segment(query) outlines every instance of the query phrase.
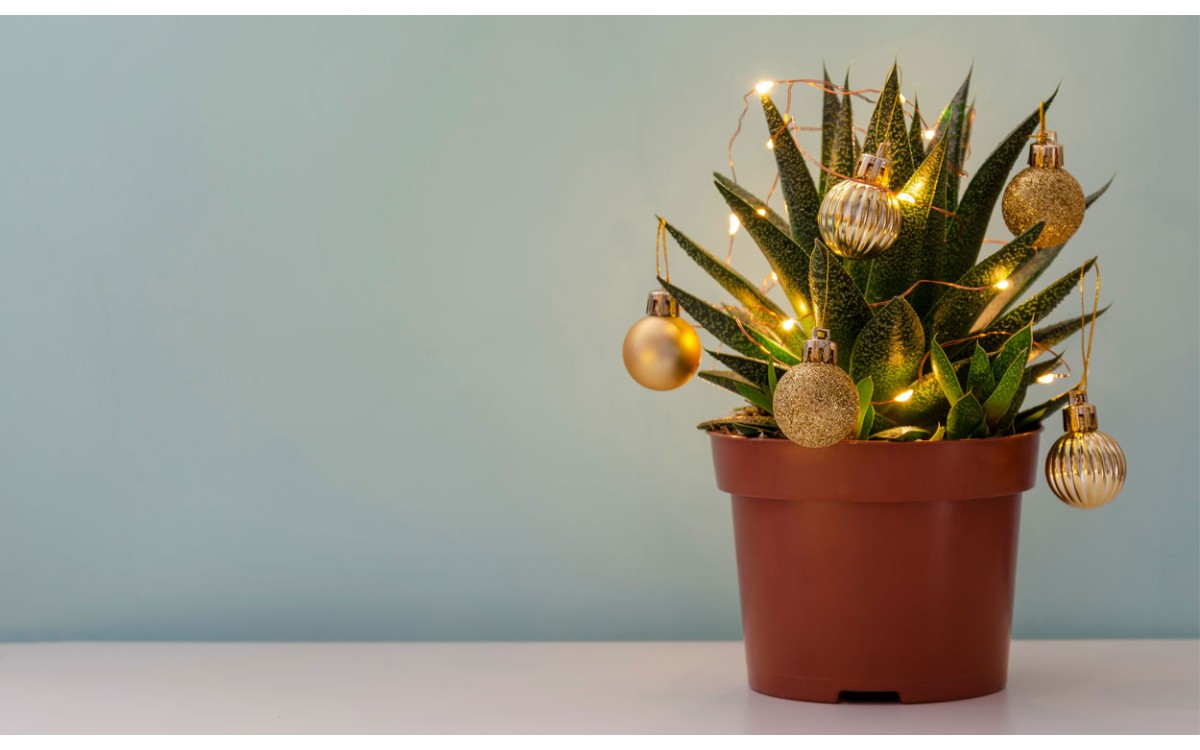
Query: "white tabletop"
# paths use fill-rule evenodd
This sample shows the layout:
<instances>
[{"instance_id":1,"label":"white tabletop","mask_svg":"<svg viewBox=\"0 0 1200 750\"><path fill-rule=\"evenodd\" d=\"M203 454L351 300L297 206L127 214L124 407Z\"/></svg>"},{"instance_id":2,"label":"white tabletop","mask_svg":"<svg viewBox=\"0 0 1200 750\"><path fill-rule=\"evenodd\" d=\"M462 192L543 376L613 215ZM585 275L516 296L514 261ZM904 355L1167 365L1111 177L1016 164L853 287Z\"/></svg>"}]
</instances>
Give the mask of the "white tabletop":
<instances>
[{"instance_id":1,"label":"white tabletop","mask_svg":"<svg viewBox=\"0 0 1200 750\"><path fill-rule=\"evenodd\" d=\"M967 701L919 705L853 704L828 705L793 702L755 694L746 685L741 642L589 643L489 643L261 644L111 643L0 644L0 731L10 733L1023 733L1195 733L1200 731L1200 648L1197 641L1026 641L1014 643L1009 688L1003 693Z\"/></svg>"}]
</instances>

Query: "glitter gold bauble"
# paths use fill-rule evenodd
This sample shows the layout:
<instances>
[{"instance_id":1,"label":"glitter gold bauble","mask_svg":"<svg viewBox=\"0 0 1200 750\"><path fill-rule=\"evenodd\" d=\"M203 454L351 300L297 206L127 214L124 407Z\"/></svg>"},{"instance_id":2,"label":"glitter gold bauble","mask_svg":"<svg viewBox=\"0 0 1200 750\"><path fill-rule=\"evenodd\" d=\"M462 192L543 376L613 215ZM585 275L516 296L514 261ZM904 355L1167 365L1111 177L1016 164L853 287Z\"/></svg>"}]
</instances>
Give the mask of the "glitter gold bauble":
<instances>
[{"instance_id":1,"label":"glitter gold bauble","mask_svg":"<svg viewBox=\"0 0 1200 750\"><path fill-rule=\"evenodd\" d=\"M901 210L898 198L888 191L890 163L880 151L876 154L862 153L853 178L841 181L826 193L818 211L818 227L824 243L835 253L845 258L859 260L872 258L892 246L898 237L901 225Z\"/></svg>"},{"instance_id":2,"label":"glitter gold bauble","mask_svg":"<svg viewBox=\"0 0 1200 750\"><path fill-rule=\"evenodd\" d=\"M1064 244L1082 224L1085 211L1085 196L1077 180L1063 168L1063 146L1057 142L1054 131L1047 131L1039 135L1039 141L1030 146L1029 167L1016 175L1006 188L1002 200L1002 213L1008 228L1016 235L1020 235L1038 222L1046 223L1034 246L1038 249Z\"/></svg>"},{"instance_id":3,"label":"glitter gold bauble","mask_svg":"<svg viewBox=\"0 0 1200 750\"><path fill-rule=\"evenodd\" d=\"M1126 475L1126 460L1123 451L1115 439L1099 430L1095 406L1087 402L1086 392L1077 389L1070 392L1068 405L1064 412L1064 425L1066 432L1050 447L1045 466L1046 476L1052 490L1058 498L1071 507L1083 509L1099 508L1114 498L1122 488Z\"/></svg>"},{"instance_id":4,"label":"glitter gold bauble","mask_svg":"<svg viewBox=\"0 0 1200 750\"><path fill-rule=\"evenodd\" d=\"M647 388L655 390L670 390L684 385L697 371L701 360L702 346L699 338L693 327L679 317L677 302L664 290L655 290L650 292L647 304L647 315L636 322L627 333L623 345L623 360L626 368L635 381Z\"/></svg>"},{"instance_id":5,"label":"glitter gold bauble","mask_svg":"<svg viewBox=\"0 0 1200 750\"><path fill-rule=\"evenodd\" d=\"M818 448L832 445L849 436L853 432L858 416L858 393L855 385L847 373L837 366L836 344L830 339L828 329L814 328L811 339L805 342L802 361L789 369L778 381L773 398L774 417L782 432L791 440L805 447Z\"/></svg>"}]
</instances>

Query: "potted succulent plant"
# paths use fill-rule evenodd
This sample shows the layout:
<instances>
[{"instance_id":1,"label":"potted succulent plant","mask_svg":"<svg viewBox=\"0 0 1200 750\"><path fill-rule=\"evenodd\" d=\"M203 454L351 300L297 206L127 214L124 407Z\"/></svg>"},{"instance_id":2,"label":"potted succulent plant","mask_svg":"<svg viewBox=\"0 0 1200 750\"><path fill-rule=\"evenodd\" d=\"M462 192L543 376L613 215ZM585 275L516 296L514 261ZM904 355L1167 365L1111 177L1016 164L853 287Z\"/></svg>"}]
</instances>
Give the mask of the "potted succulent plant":
<instances>
[{"instance_id":1,"label":"potted succulent plant","mask_svg":"<svg viewBox=\"0 0 1200 750\"><path fill-rule=\"evenodd\" d=\"M1095 413L1079 388L1024 407L1031 384L1062 378L1055 347L1087 324L1086 316L1043 322L1091 271L1095 258L1027 297L1106 186L1087 197L1062 166L1062 148L1044 123L1052 94L979 165L960 193L973 117L968 78L934 124L923 122L916 102L905 103L896 67L891 68L860 141L851 110L856 93L823 79L768 82L757 86L787 217L720 173L714 182L736 220L767 258L773 273L760 287L664 219L658 220L664 255L668 237L727 291L736 304L710 304L661 277L648 313L627 335L623 355L633 377L650 388L681 386L699 367L701 345L695 331L677 315L680 307L722 345L707 352L724 367L699 372L700 378L743 397L748 404L699 426L710 435L718 487L731 494L750 687L778 697L830 702L861 692L911 702L958 699L999 691L1006 682L1021 492L1034 486L1042 419L1066 406L1068 432L1050 457L1054 490L1078 507L1099 506L1115 495L1125 474L1117 443L1095 431ZM776 85L823 89L820 168L814 181L789 113L779 111L769 92ZM1004 216L1016 237L981 259L988 220L1004 191ZM1028 145L1031 166L1005 189L1009 174ZM768 295L776 282L793 312Z\"/></svg>"}]
</instances>

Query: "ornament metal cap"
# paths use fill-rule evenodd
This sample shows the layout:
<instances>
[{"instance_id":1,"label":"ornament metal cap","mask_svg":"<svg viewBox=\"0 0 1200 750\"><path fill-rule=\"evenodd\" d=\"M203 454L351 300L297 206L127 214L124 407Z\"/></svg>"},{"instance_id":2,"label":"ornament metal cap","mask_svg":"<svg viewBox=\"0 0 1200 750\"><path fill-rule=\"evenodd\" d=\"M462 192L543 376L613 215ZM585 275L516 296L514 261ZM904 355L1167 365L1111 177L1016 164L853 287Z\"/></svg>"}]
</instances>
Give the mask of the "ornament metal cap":
<instances>
[{"instance_id":1,"label":"ornament metal cap","mask_svg":"<svg viewBox=\"0 0 1200 750\"><path fill-rule=\"evenodd\" d=\"M1056 131L1044 131L1038 134L1037 141L1030 145L1028 163L1031 167L1059 169L1064 165L1064 152L1063 145L1057 142L1057 136Z\"/></svg>"},{"instance_id":2,"label":"ornament metal cap","mask_svg":"<svg viewBox=\"0 0 1200 750\"><path fill-rule=\"evenodd\" d=\"M1098 430L1098 424L1097 411L1095 405L1088 402L1086 392L1080 389L1073 389L1068 393L1069 402L1063 413L1064 430L1074 433L1092 432Z\"/></svg>"},{"instance_id":3,"label":"ornament metal cap","mask_svg":"<svg viewBox=\"0 0 1200 750\"><path fill-rule=\"evenodd\" d=\"M830 330L822 328L813 328L810 338L803 343L802 361L837 365L837 345L830 337Z\"/></svg>"},{"instance_id":4,"label":"ornament metal cap","mask_svg":"<svg viewBox=\"0 0 1200 750\"><path fill-rule=\"evenodd\" d=\"M866 183L881 186L886 188L890 182L891 165L890 160L884 156L884 147L880 146L875 154L863 152L855 168L854 179Z\"/></svg>"},{"instance_id":5,"label":"ornament metal cap","mask_svg":"<svg viewBox=\"0 0 1200 750\"><path fill-rule=\"evenodd\" d=\"M649 292L646 308L647 315L662 317L678 317L678 303L669 292L663 289L654 289Z\"/></svg>"}]
</instances>

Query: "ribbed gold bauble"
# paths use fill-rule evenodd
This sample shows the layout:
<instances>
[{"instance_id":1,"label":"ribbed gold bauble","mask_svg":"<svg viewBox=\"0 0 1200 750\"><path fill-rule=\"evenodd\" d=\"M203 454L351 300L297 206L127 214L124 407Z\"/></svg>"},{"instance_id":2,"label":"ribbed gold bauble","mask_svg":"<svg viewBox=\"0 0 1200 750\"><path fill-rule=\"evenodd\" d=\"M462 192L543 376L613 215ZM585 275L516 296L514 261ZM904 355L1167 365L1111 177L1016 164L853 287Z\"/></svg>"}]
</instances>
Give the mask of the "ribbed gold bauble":
<instances>
[{"instance_id":1,"label":"ribbed gold bauble","mask_svg":"<svg viewBox=\"0 0 1200 750\"><path fill-rule=\"evenodd\" d=\"M847 437L853 432L858 416L858 393L855 385L847 373L837 366L836 344L831 340L827 329L815 328L809 341L805 342L802 361L789 369L778 381L773 399L773 410L775 419L780 428L789 439L805 447L818 448L832 445Z\"/></svg>"},{"instance_id":2,"label":"ribbed gold bauble","mask_svg":"<svg viewBox=\"0 0 1200 750\"><path fill-rule=\"evenodd\" d=\"M892 246L898 237L901 225L901 209L897 197L889 192L890 161L882 156L882 151L877 154L862 153L853 179L841 181L828 191L822 201L818 214L818 227L824 243L835 253L845 258L859 260L872 258Z\"/></svg>"},{"instance_id":3,"label":"ribbed gold bauble","mask_svg":"<svg viewBox=\"0 0 1200 750\"><path fill-rule=\"evenodd\" d=\"M1044 221L1045 225L1034 247L1041 248L1062 245L1075 233L1082 223L1085 211L1085 196L1077 180L1063 168L1063 146L1056 141L1056 135L1052 130L1039 135L1039 142L1030 145L1029 167L1016 175L1006 188L1002 200L1002 213L1007 226L1014 235L1020 235L1038 222Z\"/></svg>"},{"instance_id":4,"label":"ribbed gold bauble","mask_svg":"<svg viewBox=\"0 0 1200 750\"><path fill-rule=\"evenodd\" d=\"M1123 451L1115 439L1099 430L1095 406L1087 402L1086 393L1081 390L1072 390L1069 395L1070 403L1064 411L1064 426L1067 431L1053 445L1048 454L1045 468L1047 480L1056 496L1066 504L1074 508L1087 509L1099 508L1113 499L1122 488L1126 475L1126 460Z\"/></svg>"},{"instance_id":5,"label":"ribbed gold bauble","mask_svg":"<svg viewBox=\"0 0 1200 750\"><path fill-rule=\"evenodd\" d=\"M649 389L664 391L680 387L691 379L700 365L702 350L700 339L692 326L678 317L677 303L664 289L651 291L647 304L647 315L636 322L627 333L623 345L624 366L636 382Z\"/></svg>"}]
</instances>

